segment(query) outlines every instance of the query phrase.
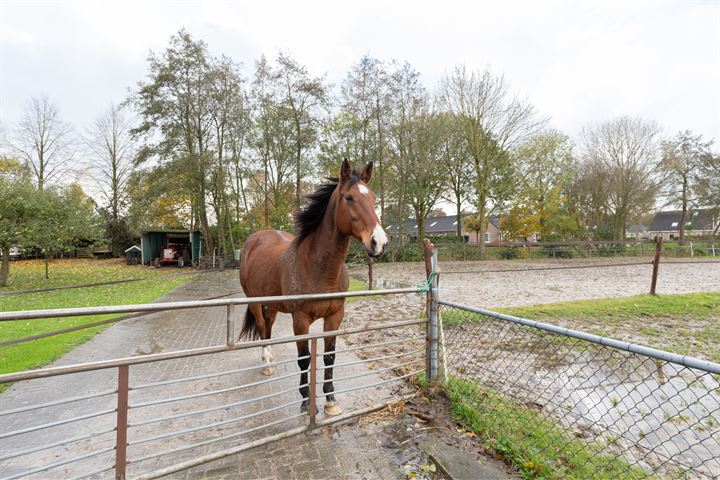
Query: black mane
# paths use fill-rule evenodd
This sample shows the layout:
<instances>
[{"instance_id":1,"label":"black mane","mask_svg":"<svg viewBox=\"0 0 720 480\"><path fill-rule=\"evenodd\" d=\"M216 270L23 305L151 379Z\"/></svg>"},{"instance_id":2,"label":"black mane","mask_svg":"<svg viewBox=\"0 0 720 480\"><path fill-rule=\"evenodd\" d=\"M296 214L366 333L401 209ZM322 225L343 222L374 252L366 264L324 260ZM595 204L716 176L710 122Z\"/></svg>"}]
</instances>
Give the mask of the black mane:
<instances>
[{"instance_id":1,"label":"black mane","mask_svg":"<svg viewBox=\"0 0 720 480\"><path fill-rule=\"evenodd\" d=\"M328 206L331 196L338 184L339 179L335 177L326 177L327 183L323 184L314 192L305 196L309 203L294 212L295 237L295 243L298 245L313 232L318 228L322 221ZM356 171L353 170L350 178L348 181L351 185L359 181L359 177Z\"/></svg>"}]
</instances>

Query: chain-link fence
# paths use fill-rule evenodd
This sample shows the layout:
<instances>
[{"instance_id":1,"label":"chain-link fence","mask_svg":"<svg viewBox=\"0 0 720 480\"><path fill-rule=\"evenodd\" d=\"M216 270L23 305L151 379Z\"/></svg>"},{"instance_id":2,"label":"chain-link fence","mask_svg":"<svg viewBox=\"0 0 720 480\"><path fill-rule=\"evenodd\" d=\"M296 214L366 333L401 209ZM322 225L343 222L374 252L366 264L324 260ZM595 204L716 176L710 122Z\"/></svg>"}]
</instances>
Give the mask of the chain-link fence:
<instances>
[{"instance_id":1,"label":"chain-link fence","mask_svg":"<svg viewBox=\"0 0 720 480\"><path fill-rule=\"evenodd\" d=\"M454 415L489 448L513 464L525 478L598 478L603 479L676 478L720 478L720 365L496 313L441 301L442 334L441 347L447 391L452 403Z\"/></svg>"}]
</instances>

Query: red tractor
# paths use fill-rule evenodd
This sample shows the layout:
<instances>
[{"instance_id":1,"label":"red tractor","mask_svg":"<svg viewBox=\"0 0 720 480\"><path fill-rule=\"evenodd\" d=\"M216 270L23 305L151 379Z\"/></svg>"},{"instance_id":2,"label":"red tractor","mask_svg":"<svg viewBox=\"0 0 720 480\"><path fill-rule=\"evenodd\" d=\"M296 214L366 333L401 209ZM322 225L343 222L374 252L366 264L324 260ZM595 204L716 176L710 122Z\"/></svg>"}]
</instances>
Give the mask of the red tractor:
<instances>
[{"instance_id":1,"label":"red tractor","mask_svg":"<svg viewBox=\"0 0 720 480\"><path fill-rule=\"evenodd\" d=\"M179 268L184 266L184 257L178 246L174 245L169 245L169 246L161 250L161 256L159 259L159 265L173 264L177 264Z\"/></svg>"}]
</instances>

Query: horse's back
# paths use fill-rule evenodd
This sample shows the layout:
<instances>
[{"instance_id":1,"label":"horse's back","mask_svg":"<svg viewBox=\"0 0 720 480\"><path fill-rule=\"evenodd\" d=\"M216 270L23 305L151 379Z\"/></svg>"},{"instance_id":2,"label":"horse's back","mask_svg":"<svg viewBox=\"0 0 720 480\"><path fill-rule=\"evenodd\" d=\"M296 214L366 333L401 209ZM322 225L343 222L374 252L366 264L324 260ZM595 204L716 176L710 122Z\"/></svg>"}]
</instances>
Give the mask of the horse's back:
<instances>
[{"instance_id":1,"label":"horse's back","mask_svg":"<svg viewBox=\"0 0 720 480\"><path fill-rule=\"evenodd\" d=\"M276 296L282 294L281 285L281 257L288 248L294 237L289 233L276 230L261 230L250 235L243 246L240 259L240 280L242 288L248 297L263 296Z\"/></svg>"}]
</instances>

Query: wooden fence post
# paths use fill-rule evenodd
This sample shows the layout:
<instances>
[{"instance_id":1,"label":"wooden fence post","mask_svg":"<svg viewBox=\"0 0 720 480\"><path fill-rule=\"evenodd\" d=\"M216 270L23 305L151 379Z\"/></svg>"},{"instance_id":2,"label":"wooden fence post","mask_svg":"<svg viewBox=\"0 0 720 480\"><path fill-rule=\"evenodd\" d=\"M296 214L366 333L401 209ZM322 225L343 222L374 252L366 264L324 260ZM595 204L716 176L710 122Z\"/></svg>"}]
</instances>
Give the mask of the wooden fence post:
<instances>
[{"instance_id":1,"label":"wooden fence post","mask_svg":"<svg viewBox=\"0 0 720 480\"><path fill-rule=\"evenodd\" d=\"M373 258L368 255L367 259L368 271L368 290L372 290L373 288L374 281L373 274L373 265L374 263Z\"/></svg>"},{"instance_id":2,"label":"wooden fence post","mask_svg":"<svg viewBox=\"0 0 720 480\"><path fill-rule=\"evenodd\" d=\"M656 246L655 255L653 263L653 268L650 295L656 295L656 286L659 266L662 249L663 237L659 235L656 239Z\"/></svg>"}]
</instances>

